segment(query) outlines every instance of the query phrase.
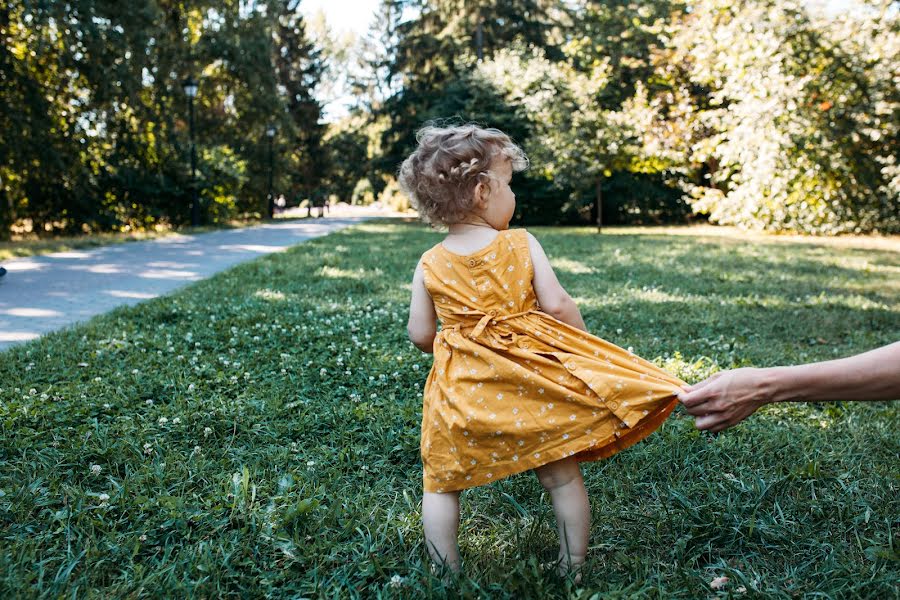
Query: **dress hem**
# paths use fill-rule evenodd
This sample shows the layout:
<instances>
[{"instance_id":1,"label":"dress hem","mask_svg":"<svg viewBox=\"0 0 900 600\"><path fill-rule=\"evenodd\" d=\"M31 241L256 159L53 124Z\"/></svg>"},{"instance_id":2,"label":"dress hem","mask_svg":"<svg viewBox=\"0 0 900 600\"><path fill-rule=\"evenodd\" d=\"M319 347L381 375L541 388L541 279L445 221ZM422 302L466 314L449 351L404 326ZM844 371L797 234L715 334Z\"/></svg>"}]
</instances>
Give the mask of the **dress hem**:
<instances>
[{"instance_id":1,"label":"dress hem","mask_svg":"<svg viewBox=\"0 0 900 600\"><path fill-rule=\"evenodd\" d=\"M423 491L431 493L447 493L461 491L498 481L545 465L572 456L578 463L602 460L630 447L644 439L658 429L678 404L677 398L673 397L670 401L640 420L637 424L618 437L612 436L601 441L584 446L583 438L574 442L582 441L581 444L572 443L541 452L538 460L523 461L512 463L490 470L482 469L461 487L458 483L447 482L444 486L434 481L429 481L423 478ZM548 456L551 460L543 460Z\"/></svg>"}]
</instances>

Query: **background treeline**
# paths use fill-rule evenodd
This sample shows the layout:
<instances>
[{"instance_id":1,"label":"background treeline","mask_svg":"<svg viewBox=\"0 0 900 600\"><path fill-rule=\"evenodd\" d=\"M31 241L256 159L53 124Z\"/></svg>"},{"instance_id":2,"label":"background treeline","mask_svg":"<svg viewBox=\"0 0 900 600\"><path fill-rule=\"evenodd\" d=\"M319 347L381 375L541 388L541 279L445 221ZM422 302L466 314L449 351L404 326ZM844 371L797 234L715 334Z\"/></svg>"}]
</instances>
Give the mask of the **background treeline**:
<instances>
[{"instance_id":1,"label":"background treeline","mask_svg":"<svg viewBox=\"0 0 900 600\"><path fill-rule=\"evenodd\" d=\"M278 190L287 196L310 195L322 173L320 105L312 95L324 69L319 51L308 42L296 0L241 1L117 0L0 0L3 42L0 51L0 174L3 191L0 231L8 233L11 222L30 221L37 232L99 230L146 226L162 221L177 225L189 220L190 189L188 102L181 82L191 74L200 84L195 106L200 193L206 222L265 212L269 165L267 125L278 127L275 171Z\"/></svg>"},{"instance_id":2,"label":"background treeline","mask_svg":"<svg viewBox=\"0 0 900 600\"><path fill-rule=\"evenodd\" d=\"M39 229L110 229L186 220L190 193L187 160L186 101L179 82L190 72L200 81L196 119L206 220L263 213L269 163L264 128L277 123L276 188L291 203L328 196L344 201L406 204L394 181L395 169L413 146L415 130L428 120L474 121L508 131L528 151L533 166L515 180L520 223L594 223L599 205L603 223L679 222L693 217L758 229L819 233L900 232L900 174L896 154L900 116L900 21L896 2L858 2L837 15L791 0L590 1L578 0L383 0L370 35L361 40L336 39L322 26L310 32L294 0L195 2L73 0L69 2L18 2L3 9L2 90L0 157L6 224L31 219ZM350 115L328 126L320 123L321 106L338 81L354 90Z\"/></svg>"}]
</instances>

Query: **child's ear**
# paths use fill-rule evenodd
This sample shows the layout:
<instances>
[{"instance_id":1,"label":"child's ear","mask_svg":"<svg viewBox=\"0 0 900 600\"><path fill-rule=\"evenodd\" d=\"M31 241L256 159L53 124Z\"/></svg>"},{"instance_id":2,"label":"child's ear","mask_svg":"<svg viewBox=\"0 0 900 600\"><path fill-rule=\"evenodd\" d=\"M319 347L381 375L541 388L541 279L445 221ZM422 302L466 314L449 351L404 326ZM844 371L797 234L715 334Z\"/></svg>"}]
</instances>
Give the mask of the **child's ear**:
<instances>
[{"instance_id":1,"label":"child's ear","mask_svg":"<svg viewBox=\"0 0 900 600\"><path fill-rule=\"evenodd\" d=\"M483 209L487 202L487 188L483 182L478 182L475 187L473 193L475 203L476 207Z\"/></svg>"}]
</instances>

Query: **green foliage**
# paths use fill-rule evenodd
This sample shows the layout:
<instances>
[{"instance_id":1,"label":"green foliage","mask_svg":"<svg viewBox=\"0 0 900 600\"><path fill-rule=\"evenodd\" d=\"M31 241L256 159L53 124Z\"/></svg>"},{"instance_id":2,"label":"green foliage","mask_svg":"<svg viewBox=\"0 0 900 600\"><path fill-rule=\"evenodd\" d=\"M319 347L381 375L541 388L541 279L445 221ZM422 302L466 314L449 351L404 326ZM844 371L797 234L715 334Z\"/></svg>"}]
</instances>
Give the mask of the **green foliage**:
<instances>
[{"instance_id":1,"label":"green foliage","mask_svg":"<svg viewBox=\"0 0 900 600\"><path fill-rule=\"evenodd\" d=\"M688 186L694 209L709 214L712 221L755 229L812 233L900 232L900 180L897 176L896 147L900 109L900 92L893 77L898 65L898 11L887 9L887 3L826 18L811 16L804 5L792 0L757 0L739 5L721 0L697 0L674 28L671 62L681 66L689 83L707 87L709 105L686 110L678 108L668 116L687 135L684 141L693 163L706 163L709 182Z\"/></svg>"},{"instance_id":2,"label":"green foliage","mask_svg":"<svg viewBox=\"0 0 900 600\"><path fill-rule=\"evenodd\" d=\"M413 133L428 120L449 118L509 129L532 157L533 169L517 180L523 205L516 218L521 222L568 222L595 218L599 204L605 222L683 220L687 206L715 222L756 229L810 233L900 232L900 190L896 156L900 103L896 81L898 12L885 3L861 2L860 10L827 15L796 0L756 0L736 5L724 0L544 3L521 12L521 24L512 27L500 14L514 3L448 3L437 0L415 4L419 12L403 13L406 2L384 2L389 51L377 61L395 81L394 91L376 111L391 120L373 167L382 175L390 174L414 145ZM482 61L473 50L479 21L484 32L502 21L507 26L485 38ZM654 189L654 203L647 204L646 195L607 180L611 177ZM532 35L531 26L543 27L543 35Z\"/></svg>"},{"instance_id":3,"label":"green foliage","mask_svg":"<svg viewBox=\"0 0 900 600\"><path fill-rule=\"evenodd\" d=\"M398 182L392 178L387 184L379 196L378 199L383 205L397 211L407 211L411 209L409 198L401 192Z\"/></svg>"},{"instance_id":4,"label":"green foliage","mask_svg":"<svg viewBox=\"0 0 900 600\"><path fill-rule=\"evenodd\" d=\"M0 519L3 525L0 594L5 598L71 596L76 589L98 597L425 598L707 597L712 578L729 576L725 595L769 598L818 597L886 598L893 596L900 571L896 550L898 411L897 403L792 404L767 408L720 436L701 435L680 409L649 439L611 459L582 466L592 507L592 534L585 582L576 587L538 568L558 552L550 499L532 475L524 474L463 493L461 535L465 575L447 584L429 572L421 531L420 394L430 361L406 340L408 285L420 253L440 239L424 227L382 223L365 224L229 270L175 294L119 310L4 352L0 364ZM788 364L850 355L900 338L900 253L842 241L775 239L697 229L612 229L607 236L572 228L535 230L565 286L579 303L590 331L635 352L691 382L732 366Z\"/></svg>"},{"instance_id":5,"label":"green foliage","mask_svg":"<svg viewBox=\"0 0 900 600\"><path fill-rule=\"evenodd\" d=\"M476 3L466 19L447 19L442 2L428 3L420 16L397 29L395 69L404 75L403 87L386 101L382 112L393 119L384 139L384 152L376 168L391 169L414 147L413 133L425 122L474 122L506 131L525 148L534 167L516 178L515 186L519 199L516 220L522 223L571 223L596 218L594 193L599 189L622 195L608 198L603 214L613 222L642 222L684 217L684 203L670 193L671 183L660 184L656 174L672 166L674 159L645 151L641 143L641 123L632 106L623 104L647 73L652 73L649 57L655 46L663 16L673 9L666 1L640 7L627 3L588 3L584 6L545 3L539 10L520 10L537 24L550 14L558 28L545 28L543 36L529 36L527 27L519 35L513 30L495 34L505 36L508 42L484 48L484 61L478 61L471 49L472 33L481 13L500 23L497 7ZM657 198L668 205L651 213L637 214L646 204L625 187L604 183L611 174L630 172L642 187L658 186ZM444 62L455 38L454 62ZM430 37L432 30L441 30L435 41ZM613 55L603 55L609 48L617 48Z\"/></svg>"},{"instance_id":6,"label":"green foliage","mask_svg":"<svg viewBox=\"0 0 900 600\"><path fill-rule=\"evenodd\" d=\"M214 162L198 165L210 189L201 190L213 219L224 219L233 214L259 213L268 188L268 147L264 129L273 121L280 128L276 145L290 147L291 153L276 152L275 188L286 190L317 185L323 173L318 103L311 94L324 69L320 57L306 40L296 0L269 0L248 5L237 0L192 3L145 0L119 3L94 0L66 2L23 2L0 10L3 40L0 49L4 101L0 106L0 170L6 223L30 224L39 233L145 228L161 221L180 226L188 219L191 194L188 109L181 82L189 74L200 82L195 104L197 155Z\"/></svg>"},{"instance_id":7,"label":"green foliage","mask_svg":"<svg viewBox=\"0 0 900 600\"><path fill-rule=\"evenodd\" d=\"M432 0L425 2L389 1L384 3L397 8L387 14L394 37L390 41L390 55L386 60L389 81L397 85L397 91L384 101L376 113L389 119L390 128L385 131L382 140L382 151L376 166L381 172L393 174L396 168L413 149L415 131L431 118L446 118L476 119L482 115L446 111L446 104L466 104L465 95L473 89L464 79L473 69L478 59L477 31L480 25L482 33L480 50L483 57L489 58L514 42L545 49L553 55L557 54L554 28L547 26L564 13L556 0L512 0L504 2L475 2L462 6L454 0ZM402 7L414 7L418 10L414 19L403 14ZM494 107L495 112L505 112L502 107Z\"/></svg>"},{"instance_id":8,"label":"green foliage","mask_svg":"<svg viewBox=\"0 0 900 600\"><path fill-rule=\"evenodd\" d=\"M367 179L360 179L354 188L351 197L351 204L358 205L367 205L373 203L375 199L374 191L371 182Z\"/></svg>"},{"instance_id":9,"label":"green foliage","mask_svg":"<svg viewBox=\"0 0 900 600\"><path fill-rule=\"evenodd\" d=\"M686 206L714 222L761 230L827 234L900 231L900 169L896 159L900 98L896 81L900 14L890 2L859 0L858 9L829 15L801 0L649 0L637 3L625 0L382 0L371 35L354 45L347 39L332 39L323 23L309 36L295 0L192 2L74 0L70 2L18 2L0 10L0 92L0 239L29 223L37 233L133 229L186 223L191 198L187 106L180 81L191 73L201 82L196 111L198 155L218 161L226 148L234 158L200 167L209 190L202 191L213 219L262 214L271 170L275 191L294 203L330 195L351 201L357 181L368 179L377 198L415 144L414 133L429 120L473 122L506 130L532 156L532 169L516 177L520 223L573 223L596 219L599 205L603 223L683 221ZM344 79L352 86L355 104L349 117L328 126L320 123L320 102ZM277 125L271 168L266 128Z\"/></svg>"},{"instance_id":10,"label":"green foliage","mask_svg":"<svg viewBox=\"0 0 900 600\"><path fill-rule=\"evenodd\" d=\"M239 204L238 197L246 181L246 161L240 160L229 146L220 146L213 148L204 148L200 160L202 178L202 202L206 216L206 221L212 223L220 223L234 219L238 217Z\"/></svg>"},{"instance_id":11,"label":"green foliage","mask_svg":"<svg viewBox=\"0 0 900 600\"><path fill-rule=\"evenodd\" d=\"M354 189L362 179L369 180L373 194L379 194L387 180L394 176L393 171L386 173L382 172L375 166L382 151L380 145L383 133L388 126L386 118L354 112L346 117L330 125L323 142L327 150L329 168L323 182L331 194L346 202L351 202Z\"/></svg>"}]
</instances>

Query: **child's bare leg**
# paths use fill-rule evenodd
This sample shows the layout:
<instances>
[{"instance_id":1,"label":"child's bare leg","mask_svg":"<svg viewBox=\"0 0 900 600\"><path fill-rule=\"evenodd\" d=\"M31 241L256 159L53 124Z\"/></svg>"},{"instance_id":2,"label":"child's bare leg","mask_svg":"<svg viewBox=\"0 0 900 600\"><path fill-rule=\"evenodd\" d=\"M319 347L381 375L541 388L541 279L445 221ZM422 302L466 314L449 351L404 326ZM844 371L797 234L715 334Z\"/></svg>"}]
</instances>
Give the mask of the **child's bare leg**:
<instances>
[{"instance_id":1,"label":"child's bare leg","mask_svg":"<svg viewBox=\"0 0 900 600\"><path fill-rule=\"evenodd\" d=\"M535 469L536 474L543 487L550 493L555 514L560 538L559 567L560 573L579 570L586 557L590 523L590 509L581 471L575 458L566 458ZM576 581L580 581L580 574L576 574Z\"/></svg>"},{"instance_id":2,"label":"child's bare leg","mask_svg":"<svg viewBox=\"0 0 900 600\"><path fill-rule=\"evenodd\" d=\"M426 545L430 556L435 563L439 565L446 564L453 572L458 572L460 568L460 559L457 541L459 522L459 498L460 492L443 493L425 492L423 498L422 519Z\"/></svg>"}]
</instances>

